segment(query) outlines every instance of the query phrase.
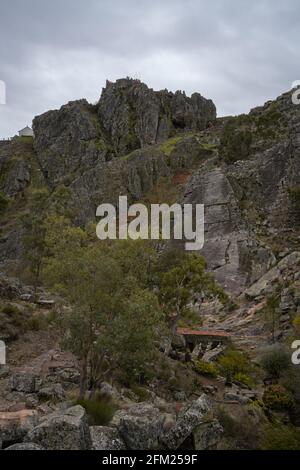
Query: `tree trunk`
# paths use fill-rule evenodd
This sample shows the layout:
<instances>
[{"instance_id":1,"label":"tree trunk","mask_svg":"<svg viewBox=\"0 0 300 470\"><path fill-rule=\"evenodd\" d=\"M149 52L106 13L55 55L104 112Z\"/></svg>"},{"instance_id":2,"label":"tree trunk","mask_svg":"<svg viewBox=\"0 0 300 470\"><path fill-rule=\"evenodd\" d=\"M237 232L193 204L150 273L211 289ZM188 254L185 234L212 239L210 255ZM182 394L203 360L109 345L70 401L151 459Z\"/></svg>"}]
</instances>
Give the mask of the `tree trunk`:
<instances>
[{"instance_id":1,"label":"tree trunk","mask_svg":"<svg viewBox=\"0 0 300 470\"><path fill-rule=\"evenodd\" d=\"M87 358L83 358L80 363L80 398L84 398L86 392L87 386Z\"/></svg>"}]
</instances>

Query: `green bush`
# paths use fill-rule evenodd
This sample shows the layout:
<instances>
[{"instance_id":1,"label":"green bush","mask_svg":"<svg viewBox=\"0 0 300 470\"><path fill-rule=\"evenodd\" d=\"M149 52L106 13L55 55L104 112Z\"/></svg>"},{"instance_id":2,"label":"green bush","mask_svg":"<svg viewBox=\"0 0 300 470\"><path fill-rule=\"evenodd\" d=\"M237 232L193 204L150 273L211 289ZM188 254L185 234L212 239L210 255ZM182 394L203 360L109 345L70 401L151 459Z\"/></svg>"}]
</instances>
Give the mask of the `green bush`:
<instances>
[{"instance_id":1,"label":"green bush","mask_svg":"<svg viewBox=\"0 0 300 470\"><path fill-rule=\"evenodd\" d=\"M238 122L233 118L226 123L221 140L220 145L220 154L226 163L232 163L238 160L242 160L248 158L252 141L252 135L250 130L246 128L240 127Z\"/></svg>"},{"instance_id":2,"label":"green bush","mask_svg":"<svg viewBox=\"0 0 300 470\"><path fill-rule=\"evenodd\" d=\"M255 382L252 377L244 373L240 372L234 375L234 380L240 383L245 385L250 388L254 387L255 383Z\"/></svg>"},{"instance_id":3,"label":"green bush","mask_svg":"<svg viewBox=\"0 0 300 470\"><path fill-rule=\"evenodd\" d=\"M182 139L182 137L180 136L176 136L167 140L160 145L160 149L165 155L170 156L173 151L176 147L176 146Z\"/></svg>"},{"instance_id":4,"label":"green bush","mask_svg":"<svg viewBox=\"0 0 300 470\"><path fill-rule=\"evenodd\" d=\"M8 206L9 202L8 198L5 196L0 192L0 215L4 214Z\"/></svg>"},{"instance_id":5,"label":"green bush","mask_svg":"<svg viewBox=\"0 0 300 470\"><path fill-rule=\"evenodd\" d=\"M45 316L41 315L35 315L33 316L27 320L26 325L25 325L27 330L33 331L37 331L44 330L47 328L48 324L47 319Z\"/></svg>"},{"instance_id":6,"label":"green bush","mask_svg":"<svg viewBox=\"0 0 300 470\"><path fill-rule=\"evenodd\" d=\"M288 190L288 192L290 199L299 211L300 209L300 186L293 186L295 187L290 187Z\"/></svg>"},{"instance_id":7,"label":"green bush","mask_svg":"<svg viewBox=\"0 0 300 470\"><path fill-rule=\"evenodd\" d=\"M257 136L266 139L274 139L278 133L281 129L281 125L283 118L281 112L279 111L278 106L273 102L270 107L256 118L256 132Z\"/></svg>"},{"instance_id":8,"label":"green bush","mask_svg":"<svg viewBox=\"0 0 300 470\"><path fill-rule=\"evenodd\" d=\"M2 305L1 304L1 308L0 306L2 313L3 313L7 315L18 315L20 312L19 308L16 306L10 303L6 303Z\"/></svg>"},{"instance_id":9,"label":"green bush","mask_svg":"<svg viewBox=\"0 0 300 470\"><path fill-rule=\"evenodd\" d=\"M115 405L108 398L104 398L98 395L91 399L78 399L77 404L81 405L85 409L88 416L88 420L90 425L107 425L111 420L116 409Z\"/></svg>"},{"instance_id":10,"label":"green bush","mask_svg":"<svg viewBox=\"0 0 300 470\"><path fill-rule=\"evenodd\" d=\"M242 415L239 419L231 417L228 413L222 406L217 411L217 418L224 430L223 438L226 439L228 448L236 450L236 449L249 450L257 449L259 446L260 432L260 428L255 421L251 419L249 415Z\"/></svg>"},{"instance_id":11,"label":"green bush","mask_svg":"<svg viewBox=\"0 0 300 470\"><path fill-rule=\"evenodd\" d=\"M189 327L196 326L198 327L202 325L203 320L199 316L199 315L198 311L192 308L186 308L182 311L182 315L178 323L178 327Z\"/></svg>"},{"instance_id":12,"label":"green bush","mask_svg":"<svg viewBox=\"0 0 300 470\"><path fill-rule=\"evenodd\" d=\"M0 306L0 333L2 338L6 338L8 340L12 340L17 338L21 332L25 331L26 322L29 316L22 312L14 305L10 303L5 303Z\"/></svg>"},{"instance_id":13,"label":"green bush","mask_svg":"<svg viewBox=\"0 0 300 470\"><path fill-rule=\"evenodd\" d=\"M232 381L237 374L249 374L252 368L251 363L245 355L238 351L233 349L229 349L224 355L219 358L218 363L221 373L228 381Z\"/></svg>"},{"instance_id":14,"label":"green bush","mask_svg":"<svg viewBox=\"0 0 300 470\"><path fill-rule=\"evenodd\" d=\"M277 385L272 385L268 387L265 391L263 395L263 401L267 408L277 411L282 411L289 410L294 406L294 401L292 396L282 385L276 384Z\"/></svg>"},{"instance_id":15,"label":"green bush","mask_svg":"<svg viewBox=\"0 0 300 470\"><path fill-rule=\"evenodd\" d=\"M202 375L213 378L217 377L218 373L218 370L215 364L203 361L204 360L198 360L194 362L195 371Z\"/></svg>"},{"instance_id":16,"label":"green bush","mask_svg":"<svg viewBox=\"0 0 300 470\"><path fill-rule=\"evenodd\" d=\"M300 335L300 313L298 313L293 320L293 327L295 331L296 336L297 335Z\"/></svg>"},{"instance_id":17,"label":"green bush","mask_svg":"<svg viewBox=\"0 0 300 470\"><path fill-rule=\"evenodd\" d=\"M291 366L290 356L288 352L280 346L275 346L264 354L261 360L261 364L264 370L272 377L278 380L285 371Z\"/></svg>"},{"instance_id":18,"label":"green bush","mask_svg":"<svg viewBox=\"0 0 300 470\"><path fill-rule=\"evenodd\" d=\"M289 412L289 416L293 424L300 427L300 374L299 365L292 365L286 372L282 377L280 381L281 385L282 385L289 391L293 398L294 404L293 408Z\"/></svg>"},{"instance_id":19,"label":"green bush","mask_svg":"<svg viewBox=\"0 0 300 470\"><path fill-rule=\"evenodd\" d=\"M293 211L297 225L299 225L300 213L300 186L296 186L288 189L288 193L292 211Z\"/></svg>"},{"instance_id":20,"label":"green bush","mask_svg":"<svg viewBox=\"0 0 300 470\"><path fill-rule=\"evenodd\" d=\"M144 388L140 386L137 384L131 384L130 388L134 394L138 397L140 402L147 401L148 398L149 400L150 395L148 391Z\"/></svg>"},{"instance_id":21,"label":"green bush","mask_svg":"<svg viewBox=\"0 0 300 470\"><path fill-rule=\"evenodd\" d=\"M263 436L261 442L261 448L264 450L300 450L300 431L293 427L279 424L274 425L270 424L264 428Z\"/></svg>"}]
</instances>

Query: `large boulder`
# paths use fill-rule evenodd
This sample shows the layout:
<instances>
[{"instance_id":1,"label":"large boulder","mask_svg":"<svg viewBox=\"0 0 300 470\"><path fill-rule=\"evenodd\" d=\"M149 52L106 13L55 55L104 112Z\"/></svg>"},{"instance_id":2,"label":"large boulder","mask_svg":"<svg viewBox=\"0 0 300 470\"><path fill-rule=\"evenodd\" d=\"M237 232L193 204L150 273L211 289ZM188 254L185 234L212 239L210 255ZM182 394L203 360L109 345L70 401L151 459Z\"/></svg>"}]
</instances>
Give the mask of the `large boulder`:
<instances>
[{"instance_id":1,"label":"large boulder","mask_svg":"<svg viewBox=\"0 0 300 470\"><path fill-rule=\"evenodd\" d=\"M62 385L58 383L54 383L56 384L50 384L47 386L40 388L38 395L40 399L44 400L61 401L65 398L65 394Z\"/></svg>"},{"instance_id":2,"label":"large boulder","mask_svg":"<svg viewBox=\"0 0 300 470\"><path fill-rule=\"evenodd\" d=\"M92 442L92 450L123 450L127 448L124 442L121 438L117 429L112 427L102 426L90 426L90 430Z\"/></svg>"},{"instance_id":3,"label":"large boulder","mask_svg":"<svg viewBox=\"0 0 300 470\"><path fill-rule=\"evenodd\" d=\"M113 418L112 425L116 426L120 435L129 449L139 450L153 449L157 447L159 438L162 432L165 418L159 410L159 409L148 403L139 403L126 410L117 411Z\"/></svg>"},{"instance_id":4,"label":"large boulder","mask_svg":"<svg viewBox=\"0 0 300 470\"><path fill-rule=\"evenodd\" d=\"M201 358L203 361L208 362L213 362L217 360L222 354L225 351L226 347L225 345L219 344L218 346L212 349L209 349L206 351L205 352Z\"/></svg>"},{"instance_id":5,"label":"large boulder","mask_svg":"<svg viewBox=\"0 0 300 470\"><path fill-rule=\"evenodd\" d=\"M33 393L38 391L39 383L40 381L38 377L32 374L28 373L15 373L11 376L9 384L11 391L14 391L28 393Z\"/></svg>"},{"instance_id":6,"label":"large boulder","mask_svg":"<svg viewBox=\"0 0 300 470\"><path fill-rule=\"evenodd\" d=\"M256 282L249 287L245 292L246 297L250 299L254 299L263 295L271 294L282 278L285 272L286 272L290 269L295 269L300 263L300 252L296 251L291 253L278 262L279 263L267 272Z\"/></svg>"},{"instance_id":7,"label":"large boulder","mask_svg":"<svg viewBox=\"0 0 300 470\"><path fill-rule=\"evenodd\" d=\"M22 441L25 435L37 425L38 421L38 416L36 411L32 410L24 410L26 409L14 412L0 412L0 439L3 443L7 442L11 442Z\"/></svg>"},{"instance_id":8,"label":"large boulder","mask_svg":"<svg viewBox=\"0 0 300 470\"><path fill-rule=\"evenodd\" d=\"M45 449L38 445L33 443L16 443L18 444L14 444L6 448L5 450L14 451L20 450L21 451L30 450L28 451L39 450L45 450Z\"/></svg>"},{"instance_id":9,"label":"large boulder","mask_svg":"<svg viewBox=\"0 0 300 470\"><path fill-rule=\"evenodd\" d=\"M174 426L167 432L163 434L160 438L160 442L168 449L173 450L178 449L183 442L192 434L196 427L208 420L208 415L211 410L211 405L209 400L207 396L203 394L189 406L185 409L180 412L176 422Z\"/></svg>"},{"instance_id":10,"label":"large boulder","mask_svg":"<svg viewBox=\"0 0 300 470\"><path fill-rule=\"evenodd\" d=\"M213 420L207 423L204 423L196 427L193 432L193 436L194 446L195 450L211 450L216 448L221 438L223 432L223 428L217 420Z\"/></svg>"},{"instance_id":11,"label":"large boulder","mask_svg":"<svg viewBox=\"0 0 300 470\"><path fill-rule=\"evenodd\" d=\"M89 427L85 410L79 404L64 411L54 413L45 417L44 419L40 424L27 434L25 441L35 443L43 447L48 450L86 450L90 449L92 445Z\"/></svg>"}]
</instances>

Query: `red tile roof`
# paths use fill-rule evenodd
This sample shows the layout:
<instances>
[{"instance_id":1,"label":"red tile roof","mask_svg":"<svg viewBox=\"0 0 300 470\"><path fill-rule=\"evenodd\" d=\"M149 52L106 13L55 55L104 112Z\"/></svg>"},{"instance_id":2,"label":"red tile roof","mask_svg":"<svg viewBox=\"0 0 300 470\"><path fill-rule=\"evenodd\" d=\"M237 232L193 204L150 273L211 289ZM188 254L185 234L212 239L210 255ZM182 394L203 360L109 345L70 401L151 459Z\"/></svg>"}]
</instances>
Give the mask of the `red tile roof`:
<instances>
[{"instance_id":1,"label":"red tile roof","mask_svg":"<svg viewBox=\"0 0 300 470\"><path fill-rule=\"evenodd\" d=\"M230 334L225 332L220 331L208 330L194 330L187 328L178 328L177 331L179 334L184 335L206 336L225 337L230 337Z\"/></svg>"}]
</instances>

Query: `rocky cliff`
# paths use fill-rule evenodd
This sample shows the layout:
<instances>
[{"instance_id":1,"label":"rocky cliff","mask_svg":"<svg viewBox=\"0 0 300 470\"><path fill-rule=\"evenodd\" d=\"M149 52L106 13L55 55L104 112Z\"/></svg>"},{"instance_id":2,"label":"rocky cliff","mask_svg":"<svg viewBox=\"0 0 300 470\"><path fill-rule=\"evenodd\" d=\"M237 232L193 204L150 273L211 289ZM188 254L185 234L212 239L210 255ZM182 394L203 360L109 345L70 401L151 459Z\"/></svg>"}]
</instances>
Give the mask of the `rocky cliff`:
<instances>
[{"instance_id":1,"label":"rocky cliff","mask_svg":"<svg viewBox=\"0 0 300 470\"><path fill-rule=\"evenodd\" d=\"M289 92L245 115L217 119L214 104L197 93L188 98L183 92L153 91L137 80L123 79L113 83L108 82L97 104L91 105L85 100L72 102L34 118L35 138L17 138L0 144L0 272L0 301L1 338L9 344L9 365L0 367L0 448L15 449L195 449L260 448L259 437L268 420L287 422L287 415L280 416L267 400L269 392L281 390L262 380L264 372L258 365L263 350L270 343L270 329L266 315L272 306L273 340L280 342L292 337L294 319L300 316L300 107L293 105ZM102 382L98 389L106 407L112 404L119 409L104 425L89 425L84 409L68 399L79 387L80 367L75 357L57 348L58 333L50 321L62 299L53 298L40 286L36 294L33 287L23 283L27 272L22 271L22 282L16 278L23 253L22 240L23 218L30 210L30 197L35 193L47 195L48 210L58 193L63 193L75 225L84 225L95 220L95 208L102 202L118 203L118 195L127 195L130 201L205 204L205 243L202 251L210 271L230 295L225 306L213 295L193 304L187 328L181 328L173 338L162 338L154 378L145 388ZM235 354L243 372L234 377L232 383L218 361L228 353L227 360ZM292 392L299 410L300 397L293 382ZM191 337L196 338L190 357L186 353ZM292 423L298 425L300 417L295 412ZM234 348L247 352L242 358Z\"/></svg>"},{"instance_id":2,"label":"rocky cliff","mask_svg":"<svg viewBox=\"0 0 300 470\"><path fill-rule=\"evenodd\" d=\"M218 280L229 292L237 294L256 281L278 261L283 253L298 248L300 164L300 109L292 103L291 94L287 92L274 101L254 109L248 115L216 119L216 109L213 103L195 92L190 98L183 92L154 91L138 80L122 79L107 83L97 104L91 105L85 100L70 102L59 110L50 111L34 119L34 145L17 140L3 144L0 149L0 163L1 169L0 190L4 197L15 199L39 179L52 191L62 185L69 187L73 206L76 210L75 222L81 224L94 220L96 207L103 202L117 203L120 194L128 195L130 202L141 200L160 187L172 187L178 201L206 204L206 238L203 252L208 264ZM3 222L3 235L0 252L2 261L14 254L14 244L18 246L17 231L9 224L9 231Z\"/></svg>"}]
</instances>

